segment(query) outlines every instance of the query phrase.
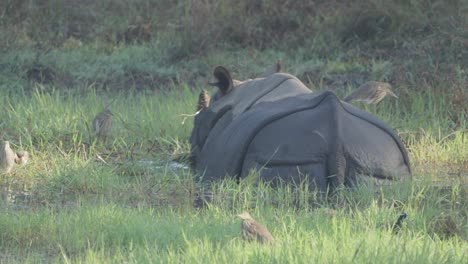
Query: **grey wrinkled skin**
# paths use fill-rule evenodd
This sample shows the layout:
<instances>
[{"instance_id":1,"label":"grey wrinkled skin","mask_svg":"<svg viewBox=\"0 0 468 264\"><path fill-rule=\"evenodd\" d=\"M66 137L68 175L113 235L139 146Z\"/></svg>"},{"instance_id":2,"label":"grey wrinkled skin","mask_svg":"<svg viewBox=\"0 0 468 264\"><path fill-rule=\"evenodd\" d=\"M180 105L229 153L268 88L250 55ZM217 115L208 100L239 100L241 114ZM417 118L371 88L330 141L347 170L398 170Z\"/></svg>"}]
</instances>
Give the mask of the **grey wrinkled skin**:
<instances>
[{"instance_id":1,"label":"grey wrinkled skin","mask_svg":"<svg viewBox=\"0 0 468 264\"><path fill-rule=\"evenodd\" d=\"M192 168L199 179L208 182L228 177L245 178L252 169L258 170L261 179L274 182L281 181L298 184L305 179L309 180L311 190L327 191L328 187L354 184L359 174L363 174L382 179L399 180L411 177L410 164L406 149L399 138L390 128L377 118L367 113L339 100L334 93L327 91L313 93L294 76L282 73L276 73L263 78L248 80L228 88L221 88L212 98L210 105L202 110L194 119L194 126L190 140L192 149Z\"/></svg>"}]
</instances>

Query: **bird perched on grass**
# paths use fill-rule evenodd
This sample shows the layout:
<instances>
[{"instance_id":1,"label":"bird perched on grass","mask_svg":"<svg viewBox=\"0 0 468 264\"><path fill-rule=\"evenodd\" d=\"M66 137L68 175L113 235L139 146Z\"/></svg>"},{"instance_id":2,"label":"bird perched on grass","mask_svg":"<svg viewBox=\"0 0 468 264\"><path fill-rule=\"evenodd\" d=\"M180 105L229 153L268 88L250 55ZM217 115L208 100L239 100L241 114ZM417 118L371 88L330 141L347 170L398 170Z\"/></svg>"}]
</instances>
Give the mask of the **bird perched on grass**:
<instances>
[{"instance_id":1,"label":"bird perched on grass","mask_svg":"<svg viewBox=\"0 0 468 264\"><path fill-rule=\"evenodd\" d=\"M9 141L2 141L0 147L0 168L1 172L7 174L11 172L14 166L15 162L15 158L17 157L13 150L11 149Z\"/></svg>"},{"instance_id":2,"label":"bird perched on grass","mask_svg":"<svg viewBox=\"0 0 468 264\"><path fill-rule=\"evenodd\" d=\"M392 228L392 232L393 234L397 234L401 228L403 221L403 220L407 218L407 215L404 211L399 217L395 223Z\"/></svg>"},{"instance_id":3,"label":"bird perched on grass","mask_svg":"<svg viewBox=\"0 0 468 264\"><path fill-rule=\"evenodd\" d=\"M28 152L23 150L24 151L18 151L20 152L16 153L15 162L17 164L24 165L28 162L29 158L29 154Z\"/></svg>"},{"instance_id":4,"label":"bird perched on grass","mask_svg":"<svg viewBox=\"0 0 468 264\"><path fill-rule=\"evenodd\" d=\"M101 112L94 118L93 123L93 131L96 136L101 137L105 139L110 136L112 128L112 117L113 115L111 111L107 108L105 110Z\"/></svg>"},{"instance_id":5,"label":"bird perched on grass","mask_svg":"<svg viewBox=\"0 0 468 264\"><path fill-rule=\"evenodd\" d=\"M210 102L210 97L205 89L204 89L200 92L199 97L199 99L197 105L197 111L200 111L208 107Z\"/></svg>"},{"instance_id":6,"label":"bird perched on grass","mask_svg":"<svg viewBox=\"0 0 468 264\"><path fill-rule=\"evenodd\" d=\"M267 229L266 227L259 223L254 220L248 212L244 212L238 215L242 220L241 227L243 240L252 241L256 240L262 243L275 243L275 241L273 237Z\"/></svg>"},{"instance_id":7,"label":"bird perched on grass","mask_svg":"<svg viewBox=\"0 0 468 264\"><path fill-rule=\"evenodd\" d=\"M267 69L264 73L257 77L260 78L264 78L275 73L278 73L282 71L282 61L280 60L278 60L276 64Z\"/></svg>"},{"instance_id":8,"label":"bird perched on grass","mask_svg":"<svg viewBox=\"0 0 468 264\"><path fill-rule=\"evenodd\" d=\"M376 104L383 100L386 95L389 95L393 97L398 98L398 96L392 91L392 87L389 83L373 81L368 81L360 86L359 88L354 91L343 100L349 103L355 101L359 102L363 102L367 104Z\"/></svg>"}]
</instances>

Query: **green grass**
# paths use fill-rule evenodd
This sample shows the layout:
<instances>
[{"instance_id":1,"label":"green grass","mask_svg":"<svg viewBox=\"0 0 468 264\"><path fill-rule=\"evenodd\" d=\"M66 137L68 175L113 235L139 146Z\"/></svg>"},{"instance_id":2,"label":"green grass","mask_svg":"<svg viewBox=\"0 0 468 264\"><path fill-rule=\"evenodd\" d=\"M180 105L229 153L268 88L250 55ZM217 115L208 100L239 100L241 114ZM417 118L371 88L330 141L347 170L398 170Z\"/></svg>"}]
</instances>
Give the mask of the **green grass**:
<instances>
[{"instance_id":1,"label":"green grass","mask_svg":"<svg viewBox=\"0 0 468 264\"><path fill-rule=\"evenodd\" d=\"M255 1L240 1L235 5L227 1L96 1L78 5L67 1L41 1L7 0L0 3L0 59L0 138L10 141L14 150L28 150L31 156L30 162L8 175L0 175L0 263L380 263L465 263L468 258L468 175L467 106L468 65L466 1L389 1L369 0L346 4L317 1ZM387 185L366 179L356 188L339 190L320 199L302 185L273 188L256 180L255 174L238 184L227 180L202 189L189 170L172 168L170 160L190 153L189 139L198 93L212 80L212 70L217 65L228 66L234 78L241 80L257 76L279 59L283 61L284 71L295 75L314 91L329 89L342 98L366 80L390 81L400 99L386 98L376 108L355 104L379 117L397 132L409 150L414 176L412 181ZM239 213L246 210L268 227L279 243L275 247L241 241ZM109 103L114 114L112 137L105 143L94 139L89 131L93 117ZM116 43L116 35L139 23L151 24L151 41L142 44ZM391 235L391 226L402 211L409 213L399 235ZM199 200L205 190L209 195L207 205Z\"/></svg>"},{"instance_id":2,"label":"green grass","mask_svg":"<svg viewBox=\"0 0 468 264\"><path fill-rule=\"evenodd\" d=\"M30 151L32 158L27 166L17 168L14 174L2 177L1 186L17 197L14 203L3 200L0 206L4 212L0 217L2 262L71 262L100 263L131 262L145 263L160 262L215 262L256 263L351 262L430 263L448 262L461 263L466 259L467 243L466 159L468 146L465 136L466 124L462 122L460 128L450 129L450 121L443 117L444 101L439 98L426 98L399 109L388 99L377 107L377 114L392 127L396 127L407 144L414 167L415 176L412 182L379 187L369 183L350 190L341 190L324 200L319 200L307 190L286 186L274 190L264 184L246 181L239 185L230 181L215 184L212 189L213 201L201 209L193 207L196 184L188 171L171 169L168 163L171 158L189 151L188 139L192 124L189 116L183 125L184 114L193 114L198 92L184 87L170 87L164 91L140 93L131 92L109 93L91 90L69 95L61 91L4 93L1 98L6 110L1 125L4 137L11 141L15 150L24 149ZM269 228L280 244L274 247L246 243L240 239L240 226L236 214L246 209ZM88 128L94 115L110 101L115 114L113 138L105 144L89 137ZM393 236L388 229L403 210L410 215L400 234ZM433 222L442 215L449 216L457 225L449 231L449 237Z\"/></svg>"},{"instance_id":3,"label":"green grass","mask_svg":"<svg viewBox=\"0 0 468 264\"><path fill-rule=\"evenodd\" d=\"M462 263L468 246L459 235L443 241L429 226L428 220L440 214L439 210L450 210L443 204L451 199L451 195L461 195L456 190L441 195L427 185L404 186L403 184L379 190L368 187L342 193L336 198L339 202L334 202L312 210L307 206L301 207L272 205L271 201L287 192L287 188L274 191L264 186L257 188L250 186L239 191L234 182L227 182L220 191L232 195L224 202L215 202L201 211L188 208L180 209L140 207L136 208L101 200L91 204L80 201L70 208L45 209L30 211L20 211L8 209L1 215L2 245L4 256L9 256L8 260L21 262L52 261L63 262L67 260L86 263L119 262L157 263L162 262L194 262L275 263L334 262L371 262L376 259L393 263L434 263L443 262ZM246 243L239 238L240 228L236 213L248 208L258 220L266 224L279 242L276 246L264 246L254 243ZM411 215L399 235L391 235L390 227L403 209ZM377 192L379 199L369 198L365 201L359 201L363 194ZM451 213L467 210L466 205L455 205ZM394 201L399 201L401 207L395 208ZM228 209L226 202L237 205ZM265 194L270 195L269 200L263 199ZM336 205L334 210L326 207Z\"/></svg>"}]
</instances>

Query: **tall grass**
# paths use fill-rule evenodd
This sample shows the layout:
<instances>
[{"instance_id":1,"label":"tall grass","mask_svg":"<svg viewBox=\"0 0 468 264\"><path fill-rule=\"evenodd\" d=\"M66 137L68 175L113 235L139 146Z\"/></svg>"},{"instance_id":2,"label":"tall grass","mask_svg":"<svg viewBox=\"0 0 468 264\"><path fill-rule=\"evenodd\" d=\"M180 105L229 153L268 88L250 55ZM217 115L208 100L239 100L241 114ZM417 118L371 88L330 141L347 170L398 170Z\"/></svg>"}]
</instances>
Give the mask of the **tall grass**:
<instances>
[{"instance_id":1,"label":"tall grass","mask_svg":"<svg viewBox=\"0 0 468 264\"><path fill-rule=\"evenodd\" d=\"M146 263L161 262L199 261L236 262L286 262L303 263L311 260L323 262L366 262L377 259L385 262L422 263L436 263L442 261L463 262L467 246L462 237L456 236L448 240L442 240L435 231L430 229L430 221L442 211L460 217L456 212L466 212L466 204L457 204L452 213L444 204L451 193L440 193L428 185L400 186L404 191L394 191L398 188L385 188L377 191L377 195L370 194L365 203L361 192L369 193L368 188L344 191L338 195L349 198L340 203L324 203L315 210L296 208L292 205L280 206L270 202L286 191L282 189L274 191L265 186L259 188L252 186L239 190L235 182L226 182L217 192L222 193L234 200L238 197L248 198L249 202L228 208L224 205L226 201L212 202L210 206L200 211L189 209L151 208L143 207L135 209L103 199L93 204L86 203L78 204L68 209L43 209L39 211L17 211L8 209L0 216L2 233L1 246L9 260L54 261L71 260L75 262L112 262L133 261ZM252 243L245 243L240 238L240 225L235 215L247 207L256 218L269 227L273 235L279 242L277 246L270 247ZM392 235L391 227L401 211L409 213L409 218L399 235ZM262 195L263 191L272 196L268 200ZM467 224L457 220L465 229ZM258 205L252 209L251 202ZM397 200L400 207L394 207ZM338 205L334 210L329 208Z\"/></svg>"},{"instance_id":2,"label":"tall grass","mask_svg":"<svg viewBox=\"0 0 468 264\"><path fill-rule=\"evenodd\" d=\"M12 198L2 200L1 207L4 212L0 217L0 244L5 262L178 262L185 261L278 262L303 262L312 260L323 262L366 262L372 259L388 262L415 262L434 263L442 261L461 262L466 256L466 174L466 123L448 134L450 121L442 114L430 114L432 106L443 109L446 102L441 98L426 99L426 103L410 105L412 111L398 108L389 100L378 106L375 111L392 127L397 127L408 147L415 172L414 182L382 186L366 183L352 189L339 191L324 198L299 186L284 186L274 189L264 183L255 181L255 175L238 184L229 180L214 184L210 189L200 190L189 171L171 167L169 161L172 157L189 151L187 140L191 129L190 117L182 124L186 114L192 114L198 93L185 87L158 92L139 93L133 92L105 93L92 90L69 94L60 90L11 93L3 90L2 103L6 111L1 123L4 138L10 140L15 150L25 149L31 152L31 163L17 169L13 175L2 176L1 185L4 196L9 193ZM235 215L245 209L270 228L273 235L281 242L279 246L270 248L255 244L245 244L240 238L239 222ZM91 137L88 128L93 117L110 102L114 115L113 138L106 144ZM400 235L391 236L390 228L402 210L410 215ZM456 224L448 229L436 221L447 217ZM420 118L423 122L414 124L411 120ZM434 186L434 181L443 183Z\"/></svg>"}]
</instances>

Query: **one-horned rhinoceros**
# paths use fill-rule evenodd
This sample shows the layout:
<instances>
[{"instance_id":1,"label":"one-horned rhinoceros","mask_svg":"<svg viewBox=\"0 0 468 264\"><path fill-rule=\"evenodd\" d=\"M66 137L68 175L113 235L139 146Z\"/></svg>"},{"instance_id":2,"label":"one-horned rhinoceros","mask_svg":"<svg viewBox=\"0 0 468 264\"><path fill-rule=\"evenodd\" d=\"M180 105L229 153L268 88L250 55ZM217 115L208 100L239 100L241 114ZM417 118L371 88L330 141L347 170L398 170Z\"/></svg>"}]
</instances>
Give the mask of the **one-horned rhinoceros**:
<instances>
[{"instance_id":1,"label":"one-horned rhinoceros","mask_svg":"<svg viewBox=\"0 0 468 264\"><path fill-rule=\"evenodd\" d=\"M214 72L219 90L210 102L205 93L201 93L198 105L199 114L194 118L194 126L191 136L191 150L192 166L198 176L205 181L217 180L230 176L238 179L246 177L252 169L257 170L261 179L276 182L280 179L286 182L298 183L307 178L315 190L326 191L328 187L353 184L359 175L369 175L381 179L397 180L411 177L410 164L406 149L398 137L390 128L377 118L346 103L340 101L334 93L327 91L313 93L294 76L283 73L275 73L265 77L253 79L242 82L233 80L228 70L219 65Z\"/></svg>"}]
</instances>

